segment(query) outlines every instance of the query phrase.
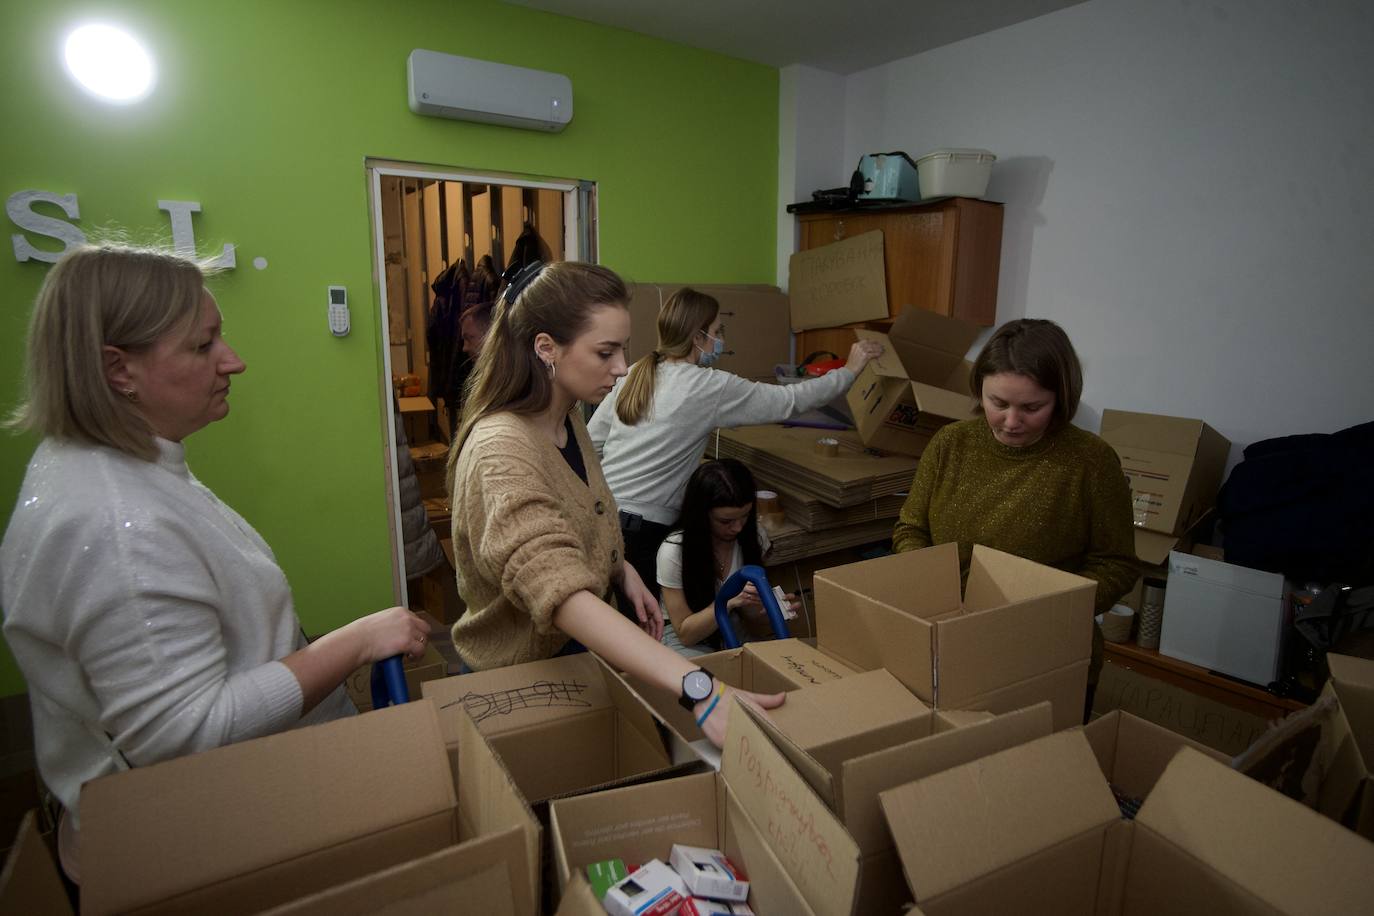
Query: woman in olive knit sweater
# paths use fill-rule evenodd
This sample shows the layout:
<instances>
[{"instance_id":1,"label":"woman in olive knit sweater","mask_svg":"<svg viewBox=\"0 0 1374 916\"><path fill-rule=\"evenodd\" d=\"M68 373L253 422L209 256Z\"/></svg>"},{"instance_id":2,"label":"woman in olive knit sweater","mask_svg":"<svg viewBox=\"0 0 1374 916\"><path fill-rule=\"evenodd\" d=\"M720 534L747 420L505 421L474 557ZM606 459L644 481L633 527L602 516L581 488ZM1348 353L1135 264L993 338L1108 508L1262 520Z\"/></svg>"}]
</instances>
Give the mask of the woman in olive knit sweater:
<instances>
[{"instance_id":1,"label":"woman in olive knit sweater","mask_svg":"<svg viewBox=\"0 0 1374 916\"><path fill-rule=\"evenodd\" d=\"M1082 389L1081 364L1061 327L1047 320L1021 319L1002 326L987 343L974 363L970 383L981 418L950 424L936 434L923 453L910 492L894 531L893 548L899 552L957 541L963 570L966 575L973 544L982 544L1097 581L1096 612L1104 612L1131 588L1137 576L1129 487L1115 451L1098 436L1071 426ZM1094 625L1087 709L1102 665L1102 637Z\"/></svg>"}]
</instances>

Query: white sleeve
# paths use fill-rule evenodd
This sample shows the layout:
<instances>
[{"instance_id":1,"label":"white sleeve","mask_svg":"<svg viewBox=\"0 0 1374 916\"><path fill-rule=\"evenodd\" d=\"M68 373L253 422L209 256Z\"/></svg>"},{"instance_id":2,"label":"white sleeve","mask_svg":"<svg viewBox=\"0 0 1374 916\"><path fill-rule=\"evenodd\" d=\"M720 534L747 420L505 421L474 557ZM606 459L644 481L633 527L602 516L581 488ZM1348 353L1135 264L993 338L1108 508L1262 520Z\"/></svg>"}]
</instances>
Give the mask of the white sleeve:
<instances>
[{"instance_id":1,"label":"white sleeve","mask_svg":"<svg viewBox=\"0 0 1374 916\"><path fill-rule=\"evenodd\" d=\"M288 667L276 660L231 674L221 622L231 615L251 615L261 610L249 603L226 606L225 601L242 599L221 594L204 557L178 524L147 527L127 537L90 538L77 531L53 531L44 552L61 577L50 580L47 600L68 617L67 654L80 669L101 710L101 726L133 765L145 765L284 730L300 718L303 698L300 685ZM80 544L90 545L86 552L74 549Z\"/></svg>"},{"instance_id":2,"label":"white sleeve","mask_svg":"<svg viewBox=\"0 0 1374 916\"><path fill-rule=\"evenodd\" d=\"M714 374L721 376L715 407L715 422L717 426L732 427L780 422L822 405L847 391L855 379L854 373L844 367L817 378L786 385L748 381L728 372L718 371Z\"/></svg>"},{"instance_id":3,"label":"white sleeve","mask_svg":"<svg viewBox=\"0 0 1374 916\"><path fill-rule=\"evenodd\" d=\"M616 418L615 411L616 399L621 386L622 379L618 381L611 391L600 403L587 424L587 430L593 446L599 457L604 458L604 446Z\"/></svg>"},{"instance_id":4,"label":"white sleeve","mask_svg":"<svg viewBox=\"0 0 1374 916\"><path fill-rule=\"evenodd\" d=\"M682 589L682 556L681 535L677 534L675 542L672 538L676 535L671 535L660 544L656 560L656 576L659 586L666 588Z\"/></svg>"}]
</instances>

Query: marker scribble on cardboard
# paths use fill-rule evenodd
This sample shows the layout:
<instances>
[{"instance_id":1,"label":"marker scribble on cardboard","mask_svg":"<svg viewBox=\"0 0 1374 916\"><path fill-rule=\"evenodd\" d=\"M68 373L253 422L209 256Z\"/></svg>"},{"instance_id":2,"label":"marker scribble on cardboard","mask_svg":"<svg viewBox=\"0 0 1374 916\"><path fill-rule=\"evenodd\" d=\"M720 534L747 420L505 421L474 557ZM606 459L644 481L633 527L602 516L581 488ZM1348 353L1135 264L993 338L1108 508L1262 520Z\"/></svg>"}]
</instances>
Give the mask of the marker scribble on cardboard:
<instances>
[{"instance_id":1,"label":"marker scribble on cardboard","mask_svg":"<svg viewBox=\"0 0 1374 916\"><path fill-rule=\"evenodd\" d=\"M575 681L550 681L540 680L528 685L485 694L470 692L449 703L445 707L461 703L477 724L491 717L508 715L520 710L558 707L589 708L591 703L582 697L589 685Z\"/></svg>"}]
</instances>

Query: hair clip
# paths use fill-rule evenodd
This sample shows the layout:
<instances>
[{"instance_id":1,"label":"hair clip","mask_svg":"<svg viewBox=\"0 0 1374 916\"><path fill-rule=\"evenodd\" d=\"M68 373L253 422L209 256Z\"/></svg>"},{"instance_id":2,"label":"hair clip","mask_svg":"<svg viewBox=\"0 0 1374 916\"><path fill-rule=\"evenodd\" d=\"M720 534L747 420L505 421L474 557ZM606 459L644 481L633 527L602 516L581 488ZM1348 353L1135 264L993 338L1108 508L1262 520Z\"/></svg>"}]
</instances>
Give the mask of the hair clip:
<instances>
[{"instance_id":1,"label":"hair clip","mask_svg":"<svg viewBox=\"0 0 1374 916\"><path fill-rule=\"evenodd\" d=\"M513 305L518 296L542 271L546 265L541 261L534 261L518 269L508 267L502 278L507 284L502 293L502 298L508 306Z\"/></svg>"}]
</instances>

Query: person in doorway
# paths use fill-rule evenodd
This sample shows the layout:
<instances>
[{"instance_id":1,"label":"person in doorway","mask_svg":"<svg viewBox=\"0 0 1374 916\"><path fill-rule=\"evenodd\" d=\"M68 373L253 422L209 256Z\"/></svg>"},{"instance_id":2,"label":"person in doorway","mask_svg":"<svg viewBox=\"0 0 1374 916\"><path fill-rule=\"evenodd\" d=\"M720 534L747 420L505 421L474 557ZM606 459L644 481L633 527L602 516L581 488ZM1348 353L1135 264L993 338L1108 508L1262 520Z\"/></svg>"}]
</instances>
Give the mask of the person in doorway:
<instances>
[{"instance_id":1,"label":"person in doorway","mask_svg":"<svg viewBox=\"0 0 1374 916\"><path fill-rule=\"evenodd\" d=\"M770 546L766 535L757 522L754 478L745 465L731 458L701 463L688 480L679 517L673 529L660 546L657 555L657 579L662 591L663 606L671 621L665 625L663 642L684 656L693 657L722 649L715 614L716 594L726 579L745 565L760 566ZM745 641L749 636L765 637L771 634L771 625L755 586L751 583L727 602L734 629Z\"/></svg>"},{"instance_id":2,"label":"person in doorway","mask_svg":"<svg viewBox=\"0 0 1374 916\"><path fill-rule=\"evenodd\" d=\"M1058 325L1048 320L1022 319L1002 325L987 342L973 364L970 381L980 417L947 425L936 433L924 452L894 531L893 549L899 552L957 541L963 574L967 575L973 544L982 544L1097 581L1095 614L1105 612L1132 587L1137 576L1129 487L1114 449L1097 436L1071 425L1082 390L1082 367L1068 337ZM1086 719L1102 663L1101 631L1089 621L1094 637L1085 714Z\"/></svg>"},{"instance_id":3,"label":"person in doorway","mask_svg":"<svg viewBox=\"0 0 1374 916\"><path fill-rule=\"evenodd\" d=\"M845 366L821 377L790 385L749 382L729 372L709 371L724 351L724 328L717 299L686 287L671 295L658 312L658 347L637 361L623 381L600 403L588 427L594 445L601 457L606 479L620 507L620 521L629 560L645 580L654 583L657 551L681 509L686 482L706 451L708 436L713 429L780 422L822 405L846 392L868 361L882 354L882 345L868 340L853 344Z\"/></svg>"},{"instance_id":4,"label":"person in doorway","mask_svg":"<svg viewBox=\"0 0 1374 916\"><path fill-rule=\"evenodd\" d=\"M222 335L220 312L197 263L172 253L115 245L92 245L70 250L49 272L37 298L27 340L27 398L8 423L41 434L0 549L0 603L4 609L4 636L28 684L39 773L65 809L59 830L60 859L70 879L77 881L78 796L83 783L103 775L354 713L341 682L361 665L403 653L420 656L429 632L422 619L400 606L365 616L307 644L292 603L290 588L269 547L251 526L194 477L185 460L185 438L228 414L230 381L246 367Z\"/></svg>"},{"instance_id":5,"label":"person in doorway","mask_svg":"<svg viewBox=\"0 0 1374 916\"><path fill-rule=\"evenodd\" d=\"M450 453L448 483L453 507L453 542L461 593L468 609L453 627L454 645L472 670L485 670L590 649L618 668L679 697L718 746L723 740L730 704L719 702L726 688L660 642L663 624L659 606L632 565L625 561L614 501L576 406L601 400L626 371L624 349L630 333L627 287L614 272L596 265L564 261L550 265L532 264L513 279L500 299L467 396L462 423ZM627 597L638 627L606 602L614 585ZM784 696L741 695L765 708L781 704Z\"/></svg>"},{"instance_id":6,"label":"person in doorway","mask_svg":"<svg viewBox=\"0 0 1374 916\"><path fill-rule=\"evenodd\" d=\"M476 304L464 311L459 320L463 352L473 361L477 360L487 333L490 328L495 302L489 301Z\"/></svg>"}]
</instances>

